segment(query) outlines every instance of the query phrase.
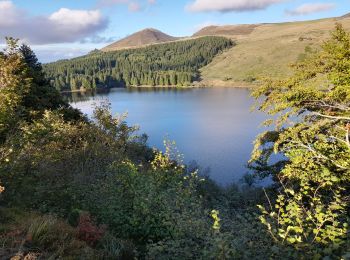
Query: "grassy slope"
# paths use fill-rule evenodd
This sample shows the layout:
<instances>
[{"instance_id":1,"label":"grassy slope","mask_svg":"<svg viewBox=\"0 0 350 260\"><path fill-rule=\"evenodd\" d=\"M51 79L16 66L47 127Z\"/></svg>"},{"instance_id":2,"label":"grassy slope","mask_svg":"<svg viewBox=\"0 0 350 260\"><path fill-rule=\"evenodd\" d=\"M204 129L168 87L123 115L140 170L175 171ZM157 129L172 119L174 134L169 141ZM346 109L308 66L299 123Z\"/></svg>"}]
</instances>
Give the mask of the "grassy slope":
<instances>
[{"instance_id":1,"label":"grassy slope","mask_svg":"<svg viewBox=\"0 0 350 260\"><path fill-rule=\"evenodd\" d=\"M291 73L288 64L295 62L305 51L306 46L313 48L318 48L323 41L329 37L329 32L333 29L336 22L341 22L346 29L350 31L350 18L339 19L333 18L312 21L275 24L267 24L259 26L251 33L246 35L232 36L232 39L236 40L237 46L216 57L213 62L202 69L202 74L203 82L200 84L214 85L233 86L248 85L247 78L252 77L258 78L264 76L279 77L287 75ZM309 38L302 41L298 40L301 37Z\"/></svg>"},{"instance_id":2,"label":"grassy slope","mask_svg":"<svg viewBox=\"0 0 350 260\"><path fill-rule=\"evenodd\" d=\"M102 49L104 51L113 51L123 49L132 48L136 48L144 46L174 41L178 40L178 38L176 37L171 36L164 33L155 29L150 28L138 32L118 41L107 46Z\"/></svg>"}]
</instances>

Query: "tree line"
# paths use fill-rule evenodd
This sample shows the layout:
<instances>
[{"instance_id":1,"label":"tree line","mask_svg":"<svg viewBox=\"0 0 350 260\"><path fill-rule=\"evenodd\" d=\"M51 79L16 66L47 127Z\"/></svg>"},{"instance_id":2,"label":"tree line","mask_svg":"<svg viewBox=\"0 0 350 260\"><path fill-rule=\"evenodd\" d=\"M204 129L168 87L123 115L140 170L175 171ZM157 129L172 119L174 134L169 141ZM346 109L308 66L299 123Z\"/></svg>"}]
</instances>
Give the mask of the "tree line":
<instances>
[{"instance_id":1,"label":"tree line","mask_svg":"<svg viewBox=\"0 0 350 260\"><path fill-rule=\"evenodd\" d=\"M188 85L199 78L199 69L211 62L217 54L234 45L231 40L221 37L204 37L202 38L150 46L145 48L122 50L107 53L103 52L93 52L85 56L69 60L62 60L57 62L46 64L43 67L47 78L56 89L62 91L73 91L83 89L110 88L114 87L137 86L143 85L156 86L184 86Z\"/></svg>"}]
</instances>

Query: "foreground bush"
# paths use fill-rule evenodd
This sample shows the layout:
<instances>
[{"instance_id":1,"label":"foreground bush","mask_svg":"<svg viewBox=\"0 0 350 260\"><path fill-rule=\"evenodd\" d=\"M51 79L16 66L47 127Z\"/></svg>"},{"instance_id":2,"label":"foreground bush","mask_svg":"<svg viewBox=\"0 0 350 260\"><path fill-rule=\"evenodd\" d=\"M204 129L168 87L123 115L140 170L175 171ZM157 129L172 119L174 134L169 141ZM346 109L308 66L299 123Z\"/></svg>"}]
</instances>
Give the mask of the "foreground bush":
<instances>
[{"instance_id":1,"label":"foreground bush","mask_svg":"<svg viewBox=\"0 0 350 260\"><path fill-rule=\"evenodd\" d=\"M276 121L276 130L262 134L256 144L256 148L253 158L257 164L257 170L265 169L272 152L285 154L287 160L279 163L279 167L271 167L276 170L274 177L280 184L278 196L272 198L272 204L268 207L261 206L262 213L261 220L266 226L273 239L282 245L289 245L298 250L307 252L308 257L318 259L322 257L348 257L350 213L349 209L350 171L350 35L338 24L333 34L332 39L324 43L322 50L295 66L295 75L288 79L276 81L267 81L266 85L255 91L255 97L263 97L260 109L274 115L280 115Z\"/></svg>"}]
</instances>

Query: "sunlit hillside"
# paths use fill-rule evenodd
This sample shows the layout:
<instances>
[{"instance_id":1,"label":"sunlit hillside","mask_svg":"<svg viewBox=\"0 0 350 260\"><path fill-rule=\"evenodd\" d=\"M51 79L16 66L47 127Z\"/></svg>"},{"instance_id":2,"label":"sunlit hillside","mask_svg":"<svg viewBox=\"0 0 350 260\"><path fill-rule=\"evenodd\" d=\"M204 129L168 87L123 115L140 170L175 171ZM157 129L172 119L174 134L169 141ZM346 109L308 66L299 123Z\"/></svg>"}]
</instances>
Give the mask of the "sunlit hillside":
<instances>
[{"instance_id":1,"label":"sunlit hillside","mask_svg":"<svg viewBox=\"0 0 350 260\"><path fill-rule=\"evenodd\" d=\"M255 27L250 34L243 30L243 34L237 35L233 30L231 35L227 34L225 35L237 41L237 46L216 57L213 62L202 69L203 84L225 85L230 86L235 85L237 86L250 84L256 79L269 76L278 77L290 75L291 71L288 65L294 62L304 59L306 53L319 48L320 44L330 36L329 33L334 27L337 22L342 23L345 29L350 30L350 17L333 18L311 21L289 23L273 24L266 24ZM221 35L220 30L218 34L212 32L209 34Z\"/></svg>"}]
</instances>

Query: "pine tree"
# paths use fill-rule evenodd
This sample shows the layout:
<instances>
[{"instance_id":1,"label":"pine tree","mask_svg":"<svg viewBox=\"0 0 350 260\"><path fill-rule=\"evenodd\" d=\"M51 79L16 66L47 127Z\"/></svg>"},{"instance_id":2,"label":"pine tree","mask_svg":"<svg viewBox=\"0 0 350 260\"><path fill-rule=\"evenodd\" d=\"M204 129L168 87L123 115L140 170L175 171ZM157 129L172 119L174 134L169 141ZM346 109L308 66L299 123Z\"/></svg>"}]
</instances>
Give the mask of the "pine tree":
<instances>
[{"instance_id":1,"label":"pine tree","mask_svg":"<svg viewBox=\"0 0 350 260\"><path fill-rule=\"evenodd\" d=\"M190 75L199 75L199 69L207 64L221 51L234 45L230 40L219 37L204 37L199 39L156 45L138 49L128 50L121 50L116 52L108 53L99 52L71 60L66 60L44 65L48 80L53 83L55 88L62 90L66 88L74 90L83 85L86 85L84 78L91 76L96 78L96 83L92 82L93 88L102 87L106 87L138 85L185 85L191 83L193 79ZM56 81L55 78L63 78L65 84ZM70 83L76 84L72 87Z\"/></svg>"}]
</instances>

